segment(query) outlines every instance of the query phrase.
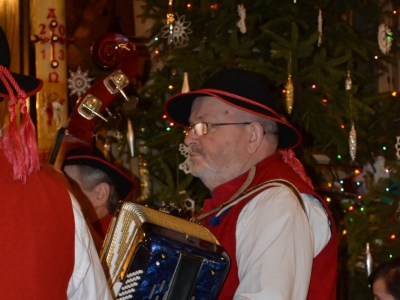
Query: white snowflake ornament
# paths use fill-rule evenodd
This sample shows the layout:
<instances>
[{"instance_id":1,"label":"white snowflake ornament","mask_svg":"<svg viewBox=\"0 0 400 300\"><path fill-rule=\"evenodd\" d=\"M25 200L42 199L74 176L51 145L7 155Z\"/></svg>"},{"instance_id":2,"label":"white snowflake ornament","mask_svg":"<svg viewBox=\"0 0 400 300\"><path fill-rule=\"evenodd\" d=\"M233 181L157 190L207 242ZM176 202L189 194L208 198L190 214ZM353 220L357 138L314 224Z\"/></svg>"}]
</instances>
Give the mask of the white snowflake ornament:
<instances>
[{"instance_id":1,"label":"white snowflake ornament","mask_svg":"<svg viewBox=\"0 0 400 300\"><path fill-rule=\"evenodd\" d=\"M192 30L188 27L192 24L188 21L185 21L185 15L182 15L180 18L176 12L175 14L176 18L173 27L173 31L171 32L170 22L163 20L163 22L165 25L162 29L162 38L167 38L172 41L175 45L182 45L187 41L189 40L188 34L192 34Z\"/></svg>"},{"instance_id":2,"label":"white snowflake ornament","mask_svg":"<svg viewBox=\"0 0 400 300\"><path fill-rule=\"evenodd\" d=\"M191 171L191 166L189 154L191 151L191 147L184 144L180 144L179 146L179 150L180 152L186 159L184 162L179 165L179 169L181 169L185 174L189 174Z\"/></svg>"},{"instance_id":3,"label":"white snowflake ornament","mask_svg":"<svg viewBox=\"0 0 400 300\"><path fill-rule=\"evenodd\" d=\"M246 9L245 9L243 4L239 5L238 6L238 12L240 19L237 24L242 34L246 33L246 26L245 22L246 14Z\"/></svg>"},{"instance_id":4,"label":"white snowflake ornament","mask_svg":"<svg viewBox=\"0 0 400 300\"><path fill-rule=\"evenodd\" d=\"M71 96L75 94L79 97L85 93L91 86L90 82L95 79L89 77L88 74L89 71L82 72L79 66L76 72L75 73L70 70L69 69L70 77L69 79L68 77L68 87L71 91L70 95L68 96Z\"/></svg>"},{"instance_id":5,"label":"white snowflake ornament","mask_svg":"<svg viewBox=\"0 0 400 300\"><path fill-rule=\"evenodd\" d=\"M382 52L382 53L386 55L390 51L392 43L393 38L393 34L389 28L388 27L388 26L382 23L379 27L378 32L378 41L379 47Z\"/></svg>"}]
</instances>

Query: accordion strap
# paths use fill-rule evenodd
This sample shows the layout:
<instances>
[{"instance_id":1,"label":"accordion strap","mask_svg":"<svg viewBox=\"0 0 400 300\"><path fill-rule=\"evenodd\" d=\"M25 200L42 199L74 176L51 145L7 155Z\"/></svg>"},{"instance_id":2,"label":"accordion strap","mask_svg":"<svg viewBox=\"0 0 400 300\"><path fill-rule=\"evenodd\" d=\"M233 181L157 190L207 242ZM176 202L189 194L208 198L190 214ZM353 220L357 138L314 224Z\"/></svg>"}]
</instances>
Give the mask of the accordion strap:
<instances>
[{"instance_id":1,"label":"accordion strap","mask_svg":"<svg viewBox=\"0 0 400 300\"><path fill-rule=\"evenodd\" d=\"M239 190L227 201L222 204L216 208L204 214L199 215L199 216L191 221L198 222L209 216L215 214L216 217L221 215L226 210L252 195L262 190L272 187L279 187L277 186L286 187L294 193L302 208L305 212L305 208L300 193L294 185L288 181L283 179L276 179L267 181L256 186L248 190L245 189L249 186L253 179L255 174L255 167L253 166L246 180Z\"/></svg>"}]
</instances>

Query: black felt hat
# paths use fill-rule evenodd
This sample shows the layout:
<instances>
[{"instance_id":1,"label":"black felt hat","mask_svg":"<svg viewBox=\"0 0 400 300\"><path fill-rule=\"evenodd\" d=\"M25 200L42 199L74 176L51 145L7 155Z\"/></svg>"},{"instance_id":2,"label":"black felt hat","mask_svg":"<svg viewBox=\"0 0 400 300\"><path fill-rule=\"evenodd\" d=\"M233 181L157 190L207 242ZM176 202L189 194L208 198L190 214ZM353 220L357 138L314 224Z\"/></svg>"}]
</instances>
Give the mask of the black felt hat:
<instances>
[{"instance_id":1,"label":"black felt hat","mask_svg":"<svg viewBox=\"0 0 400 300\"><path fill-rule=\"evenodd\" d=\"M117 189L117 192L121 200L125 200L133 192L134 184L132 180L128 176L115 166L109 162L107 160L104 155L100 150L96 148L94 155L88 152L80 149L76 149L69 151L64 161L64 166L69 165L81 165L88 166L93 168L98 169L108 174L113 181Z\"/></svg>"},{"instance_id":2,"label":"black felt hat","mask_svg":"<svg viewBox=\"0 0 400 300\"><path fill-rule=\"evenodd\" d=\"M34 77L15 73L11 72L12 75L15 80L20 88L25 91L26 95L30 96L38 92L42 88L43 84L42 80ZM0 28L0 66L4 66L5 68L9 69L11 60L10 51L9 45L5 34L1 26ZM8 97L9 94L3 82L0 79L0 97Z\"/></svg>"},{"instance_id":3,"label":"black felt hat","mask_svg":"<svg viewBox=\"0 0 400 300\"><path fill-rule=\"evenodd\" d=\"M267 118L277 122L279 129L279 141L278 148L282 150L294 148L300 144L301 140L299 132L290 124L286 121L281 119L276 110L276 103L273 94L270 90L265 80L259 75L253 72L239 69L228 69L217 73L210 77L202 86L199 90L175 95L168 99L165 104L165 110L167 115L178 124L182 126L188 126L192 104L196 97L205 96L211 96L237 108L259 116Z\"/></svg>"}]
</instances>

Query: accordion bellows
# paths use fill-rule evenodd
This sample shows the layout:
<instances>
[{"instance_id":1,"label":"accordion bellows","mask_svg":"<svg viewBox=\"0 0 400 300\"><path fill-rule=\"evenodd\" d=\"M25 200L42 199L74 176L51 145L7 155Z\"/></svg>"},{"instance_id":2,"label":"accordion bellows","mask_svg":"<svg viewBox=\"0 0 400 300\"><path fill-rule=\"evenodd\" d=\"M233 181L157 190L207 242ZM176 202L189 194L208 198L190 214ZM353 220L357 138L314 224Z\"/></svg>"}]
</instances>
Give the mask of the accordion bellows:
<instances>
[{"instance_id":1,"label":"accordion bellows","mask_svg":"<svg viewBox=\"0 0 400 300\"><path fill-rule=\"evenodd\" d=\"M115 299L121 300L130 299L176 300L209 300L216 299L227 275L230 263L228 255L213 234L206 228L198 224L134 203L124 202L116 213L107 234L100 257L111 290Z\"/></svg>"}]
</instances>

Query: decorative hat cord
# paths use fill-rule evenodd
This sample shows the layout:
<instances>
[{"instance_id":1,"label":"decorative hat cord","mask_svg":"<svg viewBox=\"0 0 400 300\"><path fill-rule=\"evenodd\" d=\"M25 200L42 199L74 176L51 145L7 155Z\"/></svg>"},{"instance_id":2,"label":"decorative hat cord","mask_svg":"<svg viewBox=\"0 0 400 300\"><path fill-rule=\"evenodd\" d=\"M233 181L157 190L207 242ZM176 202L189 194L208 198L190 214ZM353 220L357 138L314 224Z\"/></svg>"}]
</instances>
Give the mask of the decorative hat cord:
<instances>
[{"instance_id":1,"label":"decorative hat cord","mask_svg":"<svg viewBox=\"0 0 400 300\"><path fill-rule=\"evenodd\" d=\"M1 139L1 146L7 159L13 167L13 172L14 180L19 180L26 182L27 176L33 172L37 172L40 168L40 164L36 139L36 134L34 126L30 117L27 111L26 100L27 97L25 92L20 88L8 69L4 66L0 66L0 78L7 90L10 97L8 105L9 117L9 124L3 127L3 135ZM22 121L19 131L16 119L16 106L20 103L20 111L22 115ZM16 92L16 95L10 85L10 83Z\"/></svg>"}]
</instances>

